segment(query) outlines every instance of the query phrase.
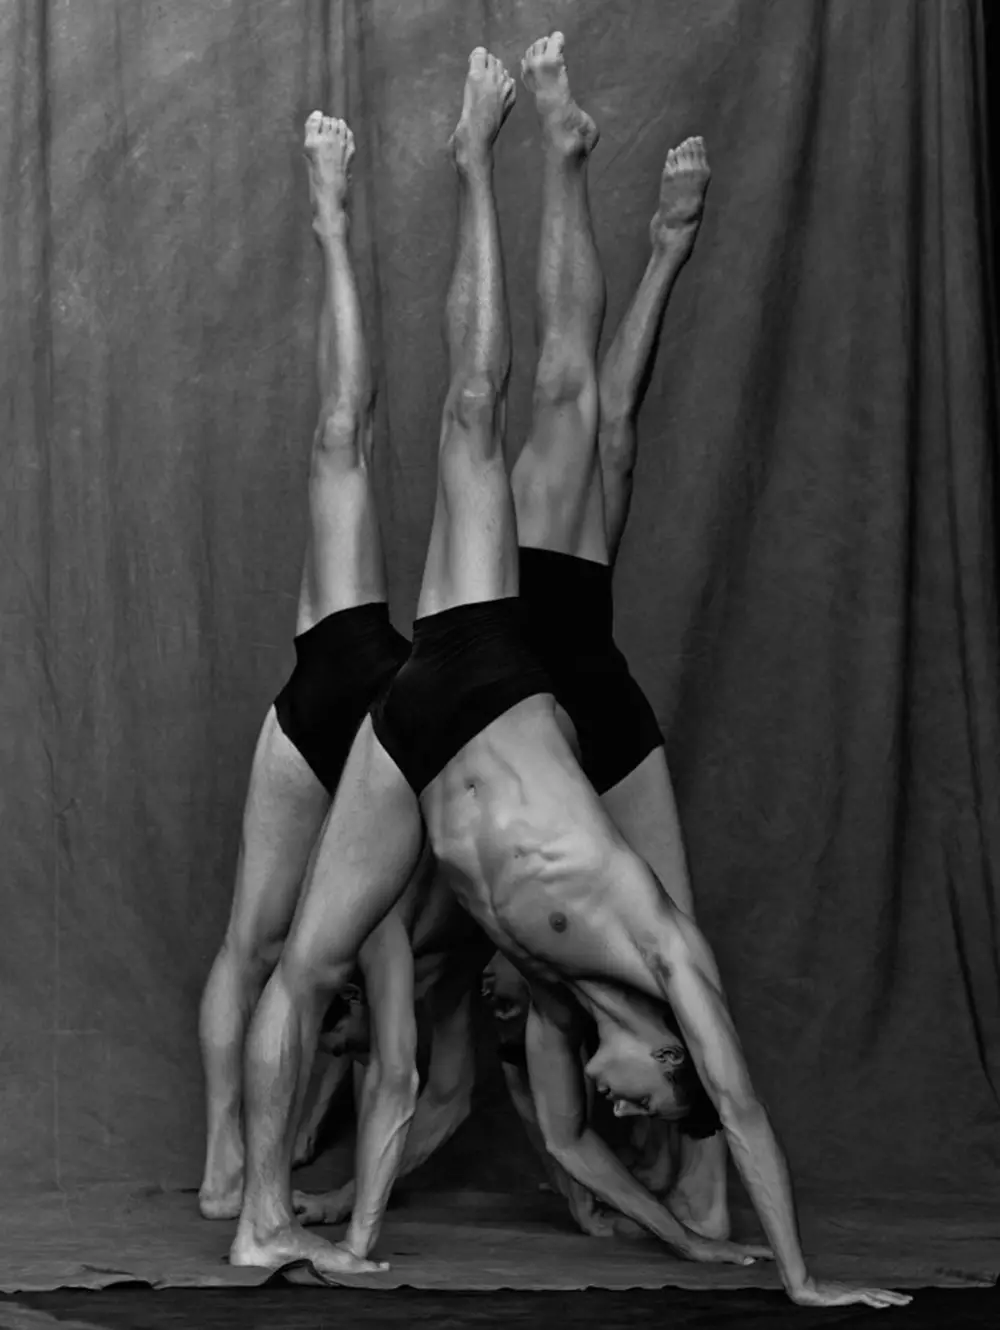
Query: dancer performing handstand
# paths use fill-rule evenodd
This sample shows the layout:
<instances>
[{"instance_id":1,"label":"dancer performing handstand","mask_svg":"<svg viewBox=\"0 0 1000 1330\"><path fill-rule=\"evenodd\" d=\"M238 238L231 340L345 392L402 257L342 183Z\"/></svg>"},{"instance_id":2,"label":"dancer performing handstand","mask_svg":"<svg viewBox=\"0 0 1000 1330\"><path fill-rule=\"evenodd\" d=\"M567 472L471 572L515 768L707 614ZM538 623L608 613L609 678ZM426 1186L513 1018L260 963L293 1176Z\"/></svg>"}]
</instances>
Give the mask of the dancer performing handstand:
<instances>
[{"instance_id":1,"label":"dancer performing handstand","mask_svg":"<svg viewBox=\"0 0 1000 1330\"><path fill-rule=\"evenodd\" d=\"M352 742L365 713L408 655L409 644L389 623L382 547L370 473L373 436L373 397L358 294L348 246L346 200L354 139L345 123L315 115L307 123L305 144L314 206L314 228L324 256L325 273L318 348L320 415L313 442L309 484L310 533L298 605L295 670L266 717L257 743L244 814L234 897L224 942L213 964L201 1005L200 1032L207 1091L207 1153L198 1203L205 1218L235 1218L240 1212L243 1178L242 1094L244 1038L249 1019L278 956L294 912L302 881ZM362 956L362 965L395 974L393 994L404 1007L407 943L397 921L390 919ZM395 1087L383 1079L381 1091L409 1097L405 1052L406 1024L384 1023L398 1035L399 1049L383 1048L379 1069L406 1083Z\"/></svg>"},{"instance_id":2,"label":"dancer performing handstand","mask_svg":"<svg viewBox=\"0 0 1000 1330\"><path fill-rule=\"evenodd\" d=\"M564 988L596 1024L600 1045L592 1073L608 1084L652 1060L664 1070L650 1107L665 1117L681 1118L693 1103L688 1061L711 1097L792 1299L815 1306L861 1301L880 1306L909 1301L898 1294L820 1283L809 1276L800 1248L786 1167L765 1112L754 1094L710 950L693 921L674 905L647 865L622 839L574 756L572 724L556 709L552 684L522 635L515 514L502 450L510 345L499 231L492 185L492 145L514 101L514 83L499 62L480 47L471 56L462 115L453 139L460 198L459 242L446 319L451 372L440 437L437 501L409 660L361 728L346 764L315 867L280 960L254 1015L247 1046L247 1178L232 1263L272 1268L302 1261L323 1278L379 1268L366 1259L381 1216L356 1208L344 1243L336 1247L295 1223L288 1176L299 1085L315 1051L318 1026L331 996L348 982L360 944L403 893L421 846L420 802L436 857L455 893L500 949L530 974L537 1017L529 1023L528 1058L576 1061L575 1045L564 1037ZM626 1213L688 1259L745 1264L770 1250L697 1235L626 1176ZM624 1169L586 1128L560 1162L598 1195L609 1172ZM575 1129L577 1104L550 1101L542 1130L566 1140ZM567 1084L577 1074L573 1065L558 1079ZM379 1180L388 1190L393 1162Z\"/></svg>"},{"instance_id":3,"label":"dancer performing handstand","mask_svg":"<svg viewBox=\"0 0 1000 1330\"><path fill-rule=\"evenodd\" d=\"M556 699L568 712L579 739L582 768L628 844L647 861L677 907L692 915L692 898L676 809L658 721L614 642L611 573L629 507L636 440L634 424L638 390L670 288L694 243L710 172L700 139L688 140L667 155L659 207L650 229L654 253L643 282L598 376L596 355L605 306L605 284L590 218L586 173L589 156L599 139L596 125L571 98L559 31L531 46L522 65L524 81L535 96L543 140L543 206L537 272L538 358L531 429L511 476L520 542L520 589L530 644L556 685ZM670 1197L671 1210L693 1230L711 1237L727 1237L725 1142L713 1113L703 1111L684 1133L684 1159ZM619 1076L616 1115L648 1115L662 1078L661 1069L650 1059ZM570 1186L573 1216L589 1232L608 1232L600 1215ZM524 1085L512 1093L522 1110L549 1090L538 1078L530 1095ZM652 1129L668 1148L667 1130L659 1125ZM605 1049L604 1071L616 1070ZM511 1064L507 1080L522 1070Z\"/></svg>"}]
</instances>

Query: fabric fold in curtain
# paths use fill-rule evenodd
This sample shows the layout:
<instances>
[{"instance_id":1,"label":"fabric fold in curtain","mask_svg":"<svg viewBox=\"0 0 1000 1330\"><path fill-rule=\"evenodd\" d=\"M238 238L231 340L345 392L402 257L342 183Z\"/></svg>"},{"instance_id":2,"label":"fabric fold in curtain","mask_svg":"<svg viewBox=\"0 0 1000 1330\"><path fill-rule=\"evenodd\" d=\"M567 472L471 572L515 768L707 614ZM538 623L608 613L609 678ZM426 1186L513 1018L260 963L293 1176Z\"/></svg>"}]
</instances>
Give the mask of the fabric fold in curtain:
<instances>
[{"instance_id":1,"label":"fabric fold in curtain","mask_svg":"<svg viewBox=\"0 0 1000 1330\"><path fill-rule=\"evenodd\" d=\"M997 1190L1000 1182L1000 1043L997 905L1000 823L995 497L995 328L988 298L983 10L972 1L584 0L571 4L370 0L71 5L19 0L0 11L0 197L3 484L0 1011L0 1166L9 1189L123 1180L192 1185L200 1167L203 1110L195 1033L196 1002L228 910L242 801L256 729L288 666L304 530L319 270L299 149L302 121L317 104L349 116L358 140L354 239L379 387L378 478L397 623L409 625L429 523L445 365L437 329L451 260L453 193L445 151L469 49L484 40L514 65L528 42L555 25L566 31L573 88L603 129L591 173L592 208L609 284L608 338L645 264L646 230L666 149L691 132L705 135L715 171L702 236L674 294L642 418L638 487L616 580L619 638L666 727L701 919L716 950L755 1081L785 1141L795 1176L818 1188ZM529 106L517 106L500 142L497 171L514 334L510 448L524 439L530 402L533 270L539 211L536 134ZM520 1148L519 1127L494 1107L492 1155ZM490 1176L468 1133L438 1168L464 1150L471 1183Z\"/></svg>"}]
</instances>

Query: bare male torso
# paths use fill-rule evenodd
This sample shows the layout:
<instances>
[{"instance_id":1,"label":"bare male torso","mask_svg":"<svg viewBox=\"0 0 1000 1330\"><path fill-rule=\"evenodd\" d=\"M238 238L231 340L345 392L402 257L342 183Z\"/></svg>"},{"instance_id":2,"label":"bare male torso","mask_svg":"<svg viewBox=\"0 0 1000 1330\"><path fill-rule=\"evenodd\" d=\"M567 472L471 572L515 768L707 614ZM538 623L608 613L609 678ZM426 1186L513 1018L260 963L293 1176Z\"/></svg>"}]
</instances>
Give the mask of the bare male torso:
<instances>
[{"instance_id":1,"label":"bare male torso","mask_svg":"<svg viewBox=\"0 0 1000 1330\"><path fill-rule=\"evenodd\" d=\"M568 985L585 1007L590 1004L575 983L592 978L614 980L617 957L607 942L616 886L632 875L630 857L573 754L571 724L549 695L527 698L489 726L461 751L425 791L422 800L431 843L449 885L495 945L538 982Z\"/></svg>"}]
</instances>

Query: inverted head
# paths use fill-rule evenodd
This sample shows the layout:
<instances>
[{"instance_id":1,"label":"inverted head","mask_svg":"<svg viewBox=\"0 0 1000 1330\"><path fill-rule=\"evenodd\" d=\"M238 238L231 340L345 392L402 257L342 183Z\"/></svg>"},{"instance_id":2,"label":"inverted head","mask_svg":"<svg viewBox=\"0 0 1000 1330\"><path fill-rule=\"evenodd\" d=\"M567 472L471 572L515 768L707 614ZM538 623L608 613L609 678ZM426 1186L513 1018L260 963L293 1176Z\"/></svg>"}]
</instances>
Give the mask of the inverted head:
<instances>
[{"instance_id":1,"label":"inverted head","mask_svg":"<svg viewBox=\"0 0 1000 1330\"><path fill-rule=\"evenodd\" d=\"M506 957L497 952L484 972L482 991L494 1018L498 1039L501 1047L523 1045L528 1012L530 1007L530 993L526 982L520 973Z\"/></svg>"},{"instance_id":2,"label":"inverted head","mask_svg":"<svg viewBox=\"0 0 1000 1330\"><path fill-rule=\"evenodd\" d=\"M615 1117L654 1116L678 1122L683 1133L696 1137L713 1135L721 1127L716 1112L699 1079L688 1050L680 1037L671 1033L657 1034L655 1041L618 1027L604 1028L597 1050L586 1065L585 1072L599 1091L613 1103Z\"/></svg>"},{"instance_id":3,"label":"inverted head","mask_svg":"<svg viewBox=\"0 0 1000 1330\"><path fill-rule=\"evenodd\" d=\"M365 995L359 986L350 984L333 999L325 1014L322 1027L321 1042L326 1051L335 1055L351 1053L368 1053L370 1045L369 1011Z\"/></svg>"}]
</instances>

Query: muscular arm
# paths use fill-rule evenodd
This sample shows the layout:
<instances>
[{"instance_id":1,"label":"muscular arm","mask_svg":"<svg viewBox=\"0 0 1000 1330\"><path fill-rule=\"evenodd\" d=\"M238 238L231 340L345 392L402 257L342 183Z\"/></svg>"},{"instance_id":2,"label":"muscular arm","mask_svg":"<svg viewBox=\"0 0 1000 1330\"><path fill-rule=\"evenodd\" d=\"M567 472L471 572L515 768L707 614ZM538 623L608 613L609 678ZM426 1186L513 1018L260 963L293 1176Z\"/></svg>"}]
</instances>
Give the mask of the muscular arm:
<instances>
[{"instance_id":1,"label":"muscular arm","mask_svg":"<svg viewBox=\"0 0 1000 1330\"><path fill-rule=\"evenodd\" d=\"M772 1246L783 1283L789 1292L801 1287L808 1278L801 1247L788 1167L764 1108L754 1093L745 1059L722 992L718 971L708 943L692 920L678 915L671 933L673 941L664 953L650 954L649 961L671 1005L706 1091L716 1106L734 1160Z\"/></svg>"},{"instance_id":2,"label":"muscular arm","mask_svg":"<svg viewBox=\"0 0 1000 1330\"><path fill-rule=\"evenodd\" d=\"M469 1116L475 1071L475 1055L471 1025L471 995L467 993L452 1011L442 1016L434 1025L427 1079L419 1098L401 1163L400 1175L411 1172L420 1166L448 1140Z\"/></svg>"},{"instance_id":3,"label":"muscular arm","mask_svg":"<svg viewBox=\"0 0 1000 1330\"><path fill-rule=\"evenodd\" d=\"M430 1058L427 1079L420 1093L396 1176L402 1177L418 1168L449 1140L470 1114L475 1067L475 1056L471 1023L471 996L467 993L454 1008L440 1013L432 1030ZM295 1192L296 1212L305 1223L341 1223L355 1206L356 1182L353 1178L333 1191L313 1194ZM363 1086L358 1101L358 1122L365 1116Z\"/></svg>"},{"instance_id":4,"label":"muscular arm","mask_svg":"<svg viewBox=\"0 0 1000 1330\"><path fill-rule=\"evenodd\" d=\"M601 1212L596 1196L561 1167L546 1146L538 1120L527 1075L519 1066L504 1061L503 1071L511 1099L521 1119L530 1142L540 1159L553 1188L566 1199L572 1217L581 1230L591 1236L611 1236L615 1231L614 1217L606 1212Z\"/></svg>"},{"instance_id":5,"label":"muscular arm","mask_svg":"<svg viewBox=\"0 0 1000 1330\"><path fill-rule=\"evenodd\" d=\"M297 1133L294 1157L294 1166L307 1165L315 1159L320 1133L327 1116L352 1066L353 1058L350 1054L334 1054L312 1087Z\"/></svg>"},{"instance_id":6,"label":"muscular arm","mask_svg":"<svg viewBox=\"0 0 1000 1330\"><path fill-rule=\"evenodd\" d=\"M536 994L528 1019L526 1037L528 1075L539 1124L546 1146L555 1160L574 1180L621 1213L657 1236L680 1255L693 1259L700 1245L696 1237L634 1179L614 1153L588 1125L584 1079L578 1046L549 1002Z\"/></svg>"},{"instance_id":7,"label":"muscular arm","mask_svg":"<svg viewBox=\"0 0 1000 1330\"><path fill-rule=\"evenodd\" d=\"M399 1169L409 1126L414 1114L418 1083L416 1068L416 1026L414 1010L413 957L405 927L399 913L393 910L367 941L359 956L371 1017L371 1054L364 1074L358 1123L355 1174L357 1197L344 1243L356 1255L366 1257L377 1237L388 1198Z\"/></svg>"}]
</instances>

